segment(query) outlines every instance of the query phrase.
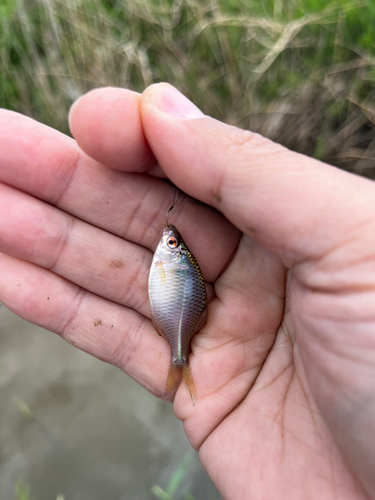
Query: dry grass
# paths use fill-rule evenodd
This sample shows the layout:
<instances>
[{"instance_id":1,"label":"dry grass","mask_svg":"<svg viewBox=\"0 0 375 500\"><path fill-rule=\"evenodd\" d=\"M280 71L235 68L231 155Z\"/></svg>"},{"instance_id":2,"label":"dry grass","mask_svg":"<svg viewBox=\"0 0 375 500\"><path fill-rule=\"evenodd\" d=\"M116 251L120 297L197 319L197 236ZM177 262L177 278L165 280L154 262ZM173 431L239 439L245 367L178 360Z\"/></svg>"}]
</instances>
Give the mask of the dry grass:
<instances>
[{"instance_id":1,"label":"dry grass","mask_svg":"<svg viewBox=\"0 0 375 500\"><path fill-rule=\"evenodd\" d=\"M318 0L242 0L135 0L131 1L99 0L6 0L0 9L0 56L1 60L0 105L24 113L67 133L66 115L73 100L94 87L111 85L125 87L140 91L153 82L168 81L190 97L204 112L224 121L257 131L297 151L312 155L339 166L375 178L375 115L374 92L375 58L371 50L372 39L367 47L365 38L366 24L375 18L375 10L369 2L341 0L337 3Z\"/></svg>"}]
</instances>

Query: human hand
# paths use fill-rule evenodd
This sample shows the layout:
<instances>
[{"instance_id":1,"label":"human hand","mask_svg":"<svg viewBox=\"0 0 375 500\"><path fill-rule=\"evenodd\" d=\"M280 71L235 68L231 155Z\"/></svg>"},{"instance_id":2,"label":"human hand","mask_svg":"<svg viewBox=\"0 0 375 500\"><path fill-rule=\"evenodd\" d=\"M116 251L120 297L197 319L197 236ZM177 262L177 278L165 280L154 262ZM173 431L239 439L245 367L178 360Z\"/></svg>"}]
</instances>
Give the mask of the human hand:
<instances>
[{"instance_id":1,"label":"human hand","mask_svg":"<svg viewBox=\"0 0 375 500\"><path fill-rule=\"evenodd\" d=\"M371 258L374 254L373 221L373 183L293 153L258 136L201 117L197 110L176 101L176 92L164 85L148 88L140 102L144 139L138 113L139 96L126 91L107 89L92 92L79 101L72 112L72 130L80 146L93 160L80 153L72 140L18 115L2 113L10 123L0 137L9 142L0 164L0 180L41 200L1 185L0 213L8 213L1 226L0 249L10 255L0 256L0 298L19 315L56 332L79 347L122 368L155 394L162 395L169 364L168 345L151 330L146 288L148 269L174 190L160 179L103 168L96 160L114 169L165 174L183 191L217 208L244 233L239 241L239 232L215 211L182 196L174 210L173 220L200 264L211 296L206 327L193 338L190 361L197 389L197 403L194 409L183 385L177 391L174 408L205 467L225 498L367 498L362 486L375 497L373 444L374 428L374 339L371 302L374 286ZM149 145L161 168L155 167Z\"/></svg>"}]
</instances>

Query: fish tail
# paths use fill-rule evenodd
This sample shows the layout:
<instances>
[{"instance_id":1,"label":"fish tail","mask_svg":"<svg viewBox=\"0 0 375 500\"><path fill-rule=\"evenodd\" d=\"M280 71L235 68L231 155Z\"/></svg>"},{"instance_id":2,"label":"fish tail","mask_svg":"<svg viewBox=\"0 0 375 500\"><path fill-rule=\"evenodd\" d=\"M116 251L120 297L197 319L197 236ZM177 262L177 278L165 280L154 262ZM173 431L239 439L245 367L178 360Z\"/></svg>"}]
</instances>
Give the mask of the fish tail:
<instances>
[{"instance_id":1,"label":"fish tail","mask_svg":"<svg viewBox=\"0 0 375 500\"><path fill-rule=\"evenodd\" d=\"M180 383L181 379L181 367L176 367L171 364L166 384L165 391L166 396L167 396L174 392L177 388Z\"/></svg>"},{"instance_id":2,"label":"fish tail","mask_svg":"<svg viewBox=\"0 0 375 500\"><path fill-rule=\"evenodd\" d=\"M182 370L182 378L189 392L194 407L196 400L196 391L194 381L192 376L191 371L189 366L184 366Z\"/></svg>"}]
</instances>

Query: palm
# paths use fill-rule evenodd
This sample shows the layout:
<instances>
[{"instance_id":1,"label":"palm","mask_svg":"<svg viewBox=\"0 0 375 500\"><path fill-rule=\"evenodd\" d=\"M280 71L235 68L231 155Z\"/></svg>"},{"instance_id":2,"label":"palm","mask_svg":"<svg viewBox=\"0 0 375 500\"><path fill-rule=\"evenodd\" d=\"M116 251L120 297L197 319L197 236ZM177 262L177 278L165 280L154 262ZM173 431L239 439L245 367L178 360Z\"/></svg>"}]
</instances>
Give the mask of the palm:
<instances>
[{"instance_id":1,"label":"palm","mask_svg":"<svg viewBox=\"0 0 375 500\"><path fill-rule=\"evenodd\" d=\"M341 498L353 498L354 494L362 496L362 491L345 465L311 398L296 343L292 317L300 314L289 291L294 288L293 278L285 285L285 271L279 260L243 235L239 247L230 265L214 286L218 297L209 306L209 320L203 331L193 339L193 365L198 372L198 389L201 399L195 410L189 408L187 398L182 398L182 388L175 401L175 411L185 422L185 429L192 443L200 449L201 461L230 499L232 491L237 491L237 498L247 498L249 483L255 498L308 498L320 490L320 498L332 498L336 493ZM226 475L231 473L232 481L228 481ZM288 292L284 301L285 287Z\"/></svg>"}]
</instances>

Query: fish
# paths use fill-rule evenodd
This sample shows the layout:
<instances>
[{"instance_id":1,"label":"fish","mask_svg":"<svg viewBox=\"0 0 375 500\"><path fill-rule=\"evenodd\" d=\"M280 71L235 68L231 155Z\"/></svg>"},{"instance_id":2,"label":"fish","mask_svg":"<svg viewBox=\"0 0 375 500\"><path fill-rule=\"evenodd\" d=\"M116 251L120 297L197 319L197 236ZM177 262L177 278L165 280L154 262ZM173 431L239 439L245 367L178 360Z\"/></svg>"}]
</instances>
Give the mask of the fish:
<instances>
[{"instance_id":1,"label":"fish","mask_svg":"<svg viewBox=\"0 0 375 500\"><path fill-rule=\"evenodd\" d=\"M175 226L168 224L168 219L153 257L149 275L148 288L151 310L151 316L152 324L157 333L170 343L171 351L171 363L165 389L166 397L174 392L180 383L182 378L188 390L194 407L196 400L196 390L189 364L189 348L191 339L195 333L203 327L206 321L207 297L205 285L202 273L196 260L186 245L181 235Z\"/></svg>"}]
</instances>

